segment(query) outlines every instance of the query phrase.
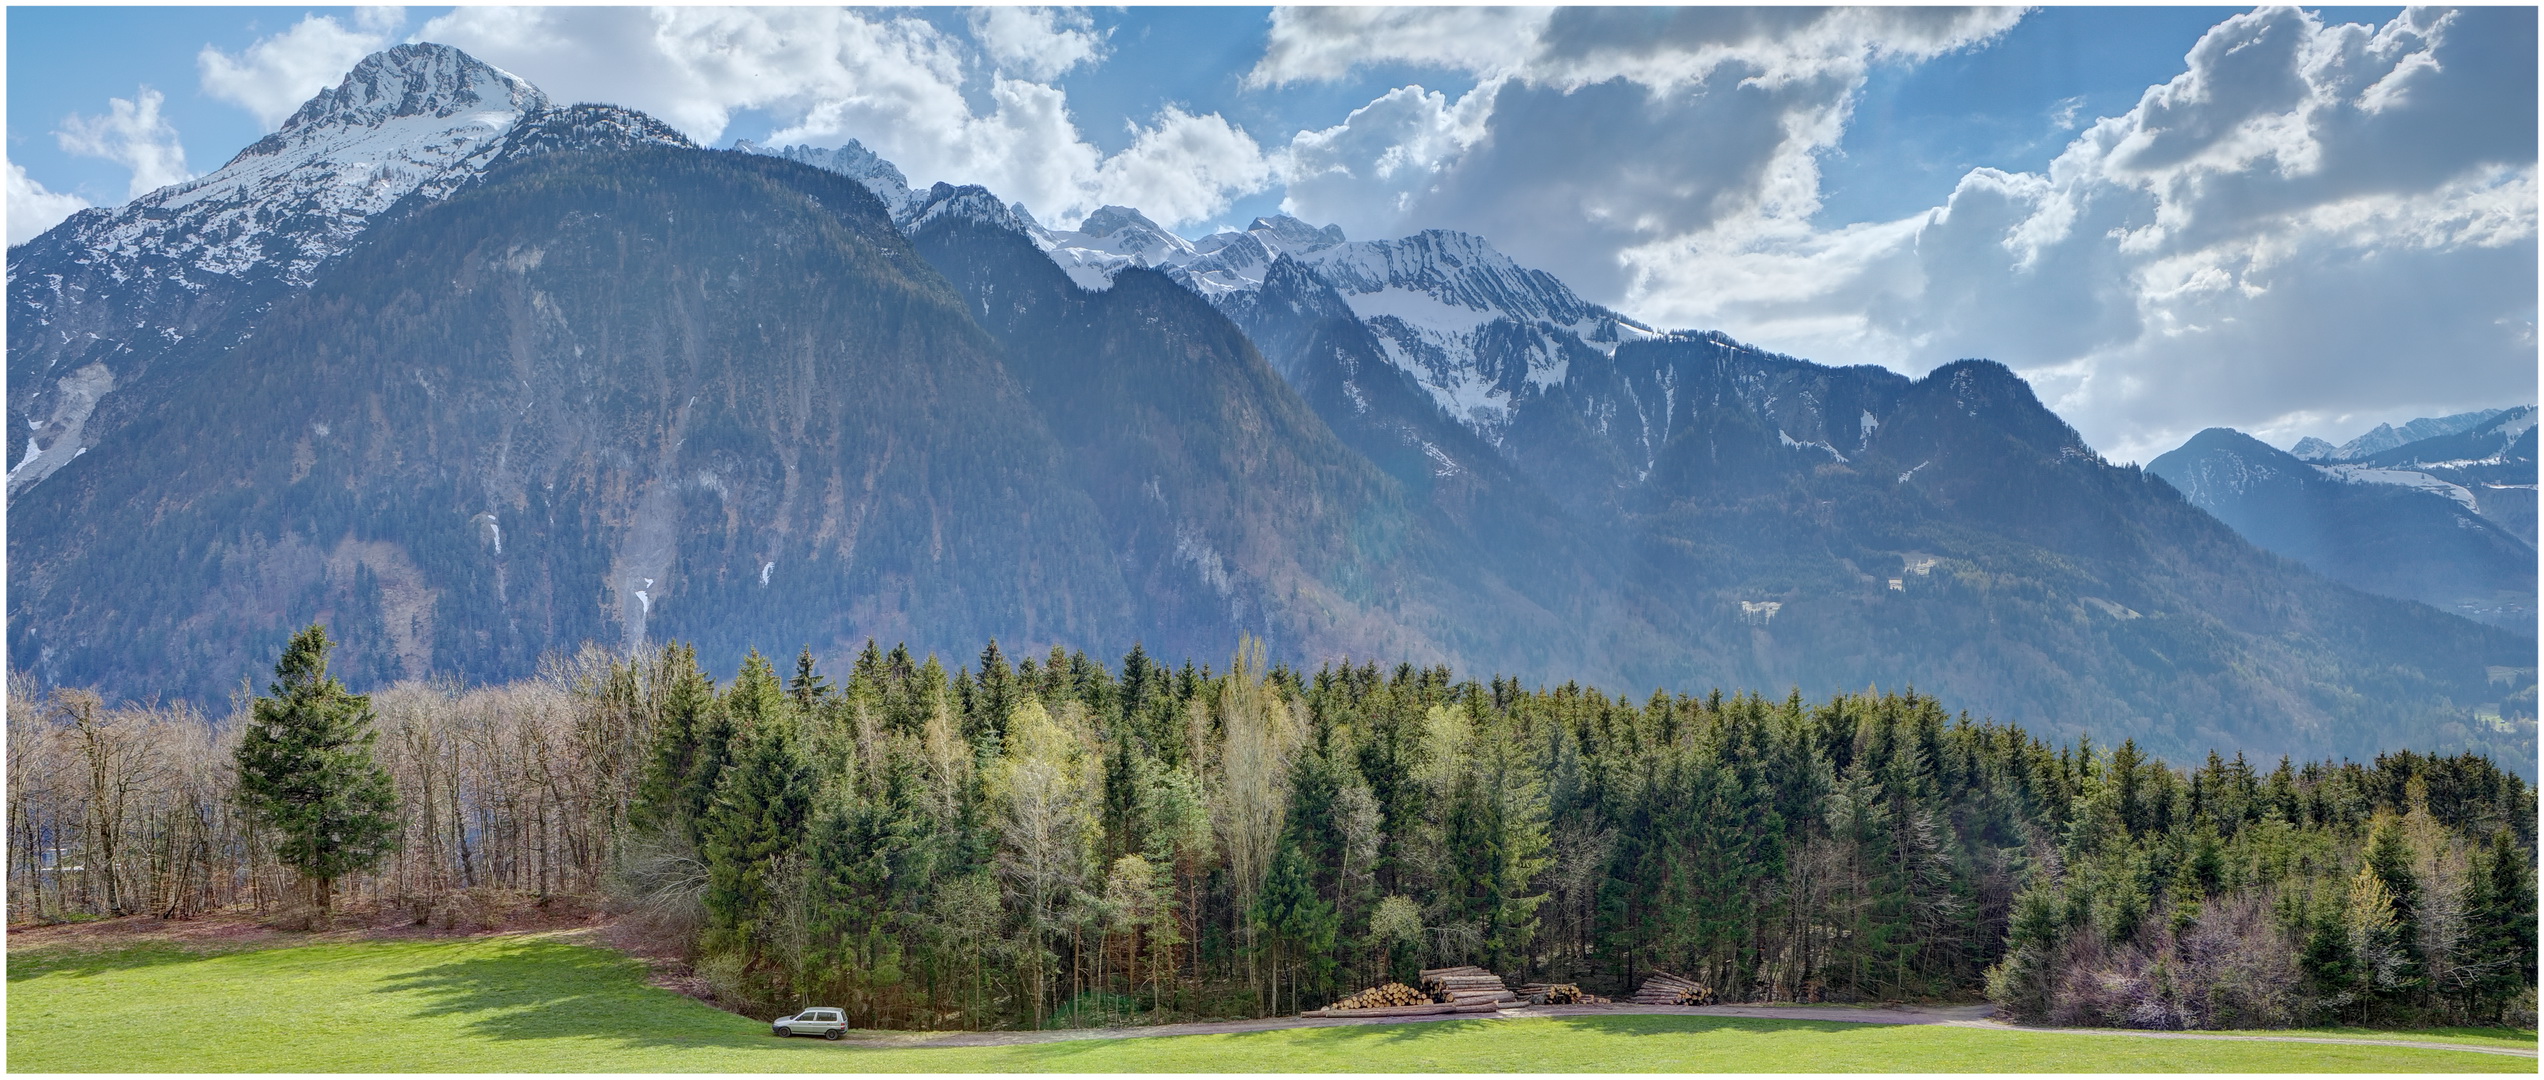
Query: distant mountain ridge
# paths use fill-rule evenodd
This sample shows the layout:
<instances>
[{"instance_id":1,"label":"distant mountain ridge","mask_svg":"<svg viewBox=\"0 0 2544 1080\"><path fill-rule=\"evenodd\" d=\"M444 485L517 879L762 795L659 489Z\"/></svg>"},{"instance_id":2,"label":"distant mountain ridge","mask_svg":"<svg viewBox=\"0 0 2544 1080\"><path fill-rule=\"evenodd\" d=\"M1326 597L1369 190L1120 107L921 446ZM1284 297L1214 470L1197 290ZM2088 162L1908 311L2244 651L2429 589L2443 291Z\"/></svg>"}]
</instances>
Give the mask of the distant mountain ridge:
<instances>
[{"instance_id":1,"label":"distant mountain ridge","mask_svg":"<svg viewBox=\"0 0 2544 1080\"><path fill-rule=\"evenodd\" d=\"M1228 312L1262 288L1275 263L1286 258L1312 270L1368 326L1387 361L1412 377L1441 409L1491 443L1499 442L1519 411L1547 387L1563 381L1573 354L1583 348L1609 354L1619 342L1660 337L1652 327L1582 299L1549 273L1520 266L1478 236L1434 229L1394 240L1350 241L1334 226L1318 227L1288 216L1257 217L1246 229L1187 240L1130 207L1102 206L1072 230L1053 230L982 191L1001 223L1024 233L1080 286L1101 291L1125 268L1156 268ZM911 191L899 170L854 141L838 149L741 147L840 172L863 182L908 222L925 199Z\"/></svg>"},{"instance_id":2,"label":"distant mountain ridge","mask_svg":"<svg viewBox=\"0 0 2544 1080\"><path fill-rule=\"evenodd\" d=\"M12 488L10 656L43 680L213 699L288 629L318 617L336 627L356 685L431 674L510 679L553 649L685 639L725 670L750 646L843 656L871 635L943 652L996 636L1015 653L1065 646L1207 656L1251 633L1287 659L1382 658L1609 686L1839 689L1915 685L1981 715L2186 757L2214 747L2308 755L2426 746L2532 759L2533 724L2495 707L2533 680L2533 639L2347 588L2255 547L2151 474L2104 461L2002 364L1963 360L1918 377L1778 356L1715 333L1657 330L1595 305L1463 233L1360 242L1285 217L1189 242L1119 207L1057 232L978 186L918 189L864 149L703 152L639 113L523 99L519 117L375 211L299 285L275 274L176 332L187 344L139 357L131 334L100 332L81 359L111 382L83 435L38 432L34 460L78 460ZM11 252L11 417L44 419L78 391L52 368L68 312L136 314L147 288L51 292L53 277L105 258L68 225ZM496 86L458 51L423 45L368 67L361 102L428 101L448 71ZM264 211L284 227L299 204L277 193ZM405 70L412 94L369 81Z\"/></svg>"},{"instance_id":3,"label":"distant mountain ridge","mask_svg":"<svg viewBox=\"0 0 2544 1080\"><path fill-rule=\"evenodd\" d=\"M2147 468L2255 543L2366 591L2422 602L2504 628L2528 633L2536 622L2536 551L2531 544L2479 514L2479 501L2465 488L2415 471L2307 463L2231 429L2205 430L2180 448L2154 459ZM2420 477L2417 485L2382 476Z\"/></svg>"},{"instance_id":4,"label":"distant mountain ridge","mask_svg":"<svg viewBox=\"0 0 2544 1080\"><path fill-rule=\"evenodd\" d=\"M2320 438L2308 437L2301 440L2287 452L2304 460L2353 460L2396 448L2405 444L2464 431L2486 423L2511 409L2484 409L2440 417L2415 419L2398 428L2390 424L2380 424L2372 430L2338 446Z\"/></svg>"}]
</instances>

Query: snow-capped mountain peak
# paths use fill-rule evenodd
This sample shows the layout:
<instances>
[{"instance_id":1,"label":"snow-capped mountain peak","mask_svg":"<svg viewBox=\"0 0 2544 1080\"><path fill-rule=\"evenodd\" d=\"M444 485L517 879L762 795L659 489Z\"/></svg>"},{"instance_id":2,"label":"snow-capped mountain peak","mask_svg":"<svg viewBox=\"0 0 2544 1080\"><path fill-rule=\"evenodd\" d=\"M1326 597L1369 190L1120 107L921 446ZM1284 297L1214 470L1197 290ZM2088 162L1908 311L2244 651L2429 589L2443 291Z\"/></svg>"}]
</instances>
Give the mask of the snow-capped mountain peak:
<instances>
[{"instance_id":1,"label":"snow-capped mountain peak","mask_svg":"<svg viewBox=\"0 0 2544 1080\"><path fill-rule=\"evenodd\" d=\"M1087 216L1076 230L1054 234L1077 246L1084 246L1127 257L1139 266L1171 265L1187 261L1196 253L1192 243L1153 222L1136 209L1108 204Z\"/></svg>"},{"instance_id":2,"label":"snow-capped mountain peak","mask_svg":"<svg viewBox=\"0 0 2544 1080\"><path fill-rule=\"evenodd\" d=\"M906 215L896 212L895 220L904 231L914 233L929 222L948 217L975 221L1035 237L1041 230L1020 208L1008 205L979 185L953 185L939 181L925 195L914 198Z\"/></svg>"},{"instance_id":3,"label":"snow-capped mountain peak","mask_svg":"<svg viewBox=\"0 0 2544 1080\"><path fill-rule=\"evenodd\" d=\"M795 145L773 148L742 139L735 144L737 150L782 158L840 174L859 181L881 200L896 223L907 223L925 209L932 193L913 191L905 175L894 165L853 139L841 147L829 148Z\"/></svg>"},{"instance_id":4,"label":"snow-capped mountain peak","mask_svg":"<svg viewBox=\"0 0 2544 1080\"><path fill-rule=\"evenodd\" d=\"M519 115L548 107L546 95L522 78L485 63L455 48L429 43L402 44L369 56L357 64L338 86L321 91L284 122L276 137L285 141L311 129L332 126L374 126L401 118L445 118L482 113Z\"/></svg>"},{"instance_id":5,"label":"snow-capped mountain peak","mask_svg":"<svg viewBox=\"0 0 2544 1080\"><path fill-rule=\"evenodd\" d=\"M1550 273L1521 266L1479 237L1463 232L1429 230L1399 239L1332 243L1293 256L1333 287L1376 336L1390 361L1416 378L1442 408L1496 445L1523 401L1565 380L1578 349L1612 354L1619 343L1662 336L1651 327L1583 300Z\"/></svg>"},{"instance_id":6,"label":"snow-capped mountain peak","mask_svg":"<svg viewBox=\"0 0 2544 1080\"><path fill-rule=\"evenodd\" d=\"M360 62L338 86L319 92L273 134L251 145L210 175L143 195L124 207L77 215L65 223L77 245L115 263L120 273L165 276L182 285L191 273L241 277L275 274L291 285L307 284L319 264L346 249L374 216L420 188L437 197L482 167L500 138L526 115L547 107L547 97L526 81L447 46L411 43L377 53Z\"/></svg>"},{"instance_id":7,"label":"snow-capped mountain peak","mask_svg":"<svg viewBox=\"0 0 2544 1080\"><path fill-rule=\"evenodd\" d=\"M1120 271L1137 266L1161 271L1227 312L1246 305L1284 257L1329 286L1377 338L1389 362L1415 377L1443 410L1496 444L1522 401L1566 379L1573 358L1585 350L1612 354L1620 343L1663 336L1652 327L1582 299L1550 273L1521 266L1478 235L1434 229L1394 240L1350 241L1337 226L1317 226L1285 214L1255 218L1247 227L1188 240L1131 208L1107 205L1089 214L1074 230L1047 229L975 187L962 213L1022 232L1084 289L1105 290ZM895 220L909 231L946 211L930 209L945 199L911 196L899 170L853 142L837 150L740 148L789 158L859 179L896 209Z\"/></svg>"},{"instance_id":8,"label":"snow-capped mountain peak","mask_svg":"<svg viewBox=\"0 0 2544 1080\"><path fill-rule=\"evenodd\" d=\"M308 286L324 264L350 249L381 214L408 198L443 199L506 157L564 148L603 149L642 144L692 145L658 120L610 105L552 109L546 95L521 78L444 45L407 43L364 58L338 84L315 95L280 127L210 174L145 194L120 207L87 209L10 252L10 417L34 431L7 480L11 499L105 436L90 419L101 397L139 387L160 355L203 346L199 336L234 308L271 303L276 291Z\"/></svg>"}]
</instances>

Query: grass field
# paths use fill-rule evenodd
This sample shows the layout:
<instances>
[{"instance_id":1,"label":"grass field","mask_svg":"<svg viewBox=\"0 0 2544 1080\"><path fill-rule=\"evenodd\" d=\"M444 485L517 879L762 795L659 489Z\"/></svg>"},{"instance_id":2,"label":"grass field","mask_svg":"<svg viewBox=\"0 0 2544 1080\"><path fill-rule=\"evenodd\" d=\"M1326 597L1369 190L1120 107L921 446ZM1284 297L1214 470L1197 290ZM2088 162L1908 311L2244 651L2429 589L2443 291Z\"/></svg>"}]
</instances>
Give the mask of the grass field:
<instances>
[{"instance_id":1,"label":"grass field","mask_svg":"<svg viewBox=\"0 0 2544 1080\"><path fill-rule=\"evenodd\" d=\"M8 964L7 1067L13 1071L432 1071L785 1072L1036 1071L1781 1071L2536 1071L2535 1059L2412 1048L2152 1039L1954 1028L1665 1016L1626 1016L1483 1020L964 1048L881 1048L770 1037L764 1025L644 984L640 964L608 950L535 937L316 945L207 955L159 945L104 952L12 952ZM2455 1031L2450 1039L2532 1047L2536 1042Z\"/></svg>"}]
</instances>

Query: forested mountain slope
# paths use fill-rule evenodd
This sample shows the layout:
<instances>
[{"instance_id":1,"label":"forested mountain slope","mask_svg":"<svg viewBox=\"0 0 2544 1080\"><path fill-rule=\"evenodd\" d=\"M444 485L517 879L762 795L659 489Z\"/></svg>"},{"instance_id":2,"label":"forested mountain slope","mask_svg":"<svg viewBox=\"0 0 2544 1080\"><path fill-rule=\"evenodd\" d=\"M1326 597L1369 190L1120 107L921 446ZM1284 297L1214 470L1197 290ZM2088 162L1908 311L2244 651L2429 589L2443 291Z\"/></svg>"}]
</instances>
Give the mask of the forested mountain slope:
<instances>
[{"instance_id":1,"label":"forested mountain slope","mask_svg":"<svg viewBox=\"0 0 2544 1080\"><path fill-rule=\"evenodd\" d=\"M909 632L1116 640L1133 634L1131 593L1104 543L1100 513L1060 472L1062 453L959 300L913 253L862 187L802 166L742 155L668 151L538 157L471 191L398 220L263 322L252 341L200 367L157 418L23 496L12 514L13 654L47 678L215 700L295 623L315 615L340 628L347 674L362 686L441 672L479 681L526 673L544 651L679 637L722 656L771 631L829 645L874 624Z\"/></svg>"},{"instance_id":2,"label":"forested mountain slope","mask_svg":"<svg viewBox=\"0 0 2544 1080\"><path fill-rule=\"evenodd\" d=\"M872 154L773 156L697 150L650 118L605 106L552 107L526 89L520 118L386 207L343 219L325 256L183 335L206 346L135 360L108 340L76 358L119 386L115 438L37 424L45 474L12 488L10 662L50 683L217 702L305 621L329 621L356 687L441 674L479 682L526 675L547 651L689 640L710 670L731 671L750 645L840 658L872 635L952 657L978 641L1213 656L1247 633L1291 663L1372 657L1503 671L1530 683L1851 691L1914 686L1972 713L2180 757L2220 747L2321 757L2415 746L2530 760L2534 639L2351 590L2256 548L2140 470L2106 464L2001 365L1965 360L1918 378L1777 356L1713 333L1651 331L1458 233L1358 243L1286 218L1188 243L1121 209L1090 217L1065 243L977 187L913 191ZM421 46L368 61L328 102L400 103L341 121L426 124L443 84L514 85L456 51ZM55 416L65 383L14 377L62 336L23 304L51 261L105 258L81 216L12 253L12 417ZM151 301L92 285L81 309Z\"/></svg>"},{"instance_id":3,"label":"forested mountain slope","mask_svg":"<svg viewBox=\"0 0 2544 1080\"><path fill-rule=\"evenodd\" d=\"M2536 620L2536 550L2476 510L2476 499L2462 486L2445 485L2417 471L2318 467L2230 429L2209 429L2147 467L2257 545L2299 561L2333 579L2373 593L2413 600L2507 629L2531 632ZM2374 471L2420 476L2428 486L2354 478Z\"/></svg>"}]
</instances>

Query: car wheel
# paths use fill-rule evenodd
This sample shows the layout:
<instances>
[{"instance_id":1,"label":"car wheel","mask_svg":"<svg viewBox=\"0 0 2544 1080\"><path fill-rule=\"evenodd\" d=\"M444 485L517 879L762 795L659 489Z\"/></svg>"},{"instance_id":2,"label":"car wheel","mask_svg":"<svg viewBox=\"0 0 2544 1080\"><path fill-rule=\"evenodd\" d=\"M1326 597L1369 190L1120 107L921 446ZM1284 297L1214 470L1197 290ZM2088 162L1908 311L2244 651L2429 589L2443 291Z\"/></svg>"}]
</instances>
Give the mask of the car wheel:
<instances>
[{"instance_id":1,"label":"car wheel","mask_svg":"<svg viewBox=\"0 0 2544 1080\"><path fill-rule=\"evenodd\" d=\"M842 1038L843 1032L841 1029L831 1029L824 1032L824 1039L831 1041L837 1041Z\"/></svg>"},{"instance_id":2,"label":"car wheel","mask_svg":"<svg viewBox=\"0 0 2544 1080\"><path fill-rule=\"evenodd\" d=\"M791 1033L783 1027L773 1027L772 1032L773 1036L780 1037L785 1037Z\"/></svg>"}]
</instances>

